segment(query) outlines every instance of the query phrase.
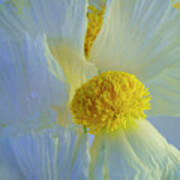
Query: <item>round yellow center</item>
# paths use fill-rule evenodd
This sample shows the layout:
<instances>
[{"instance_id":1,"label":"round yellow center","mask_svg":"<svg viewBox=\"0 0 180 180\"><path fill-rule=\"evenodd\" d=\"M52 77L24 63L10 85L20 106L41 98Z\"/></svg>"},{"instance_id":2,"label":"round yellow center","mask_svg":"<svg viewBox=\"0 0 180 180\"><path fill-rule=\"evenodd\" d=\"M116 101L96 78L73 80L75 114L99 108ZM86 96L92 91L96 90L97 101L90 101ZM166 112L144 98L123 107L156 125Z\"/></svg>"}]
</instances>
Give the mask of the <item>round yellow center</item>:
<instances>
[{"instance_id":1,"label":"round yellow center","mask_svg":"<svg viewBox=\"0 0 180 180\"><path fill-rule=\"evenodd\" d=\"M151 98L149 94L148 90L134 75L124 72L106 72L94 77L77 89L71 103L71 107L72 113L77 124L85 126L90 134L96 134L101 131L107 132L111 132L116 130L121 127L126 128L126 122L131 121L135 119L143 119L146 117L144 111L150 109L150 104L149 102Z\"/></svg>"}]
</instances>

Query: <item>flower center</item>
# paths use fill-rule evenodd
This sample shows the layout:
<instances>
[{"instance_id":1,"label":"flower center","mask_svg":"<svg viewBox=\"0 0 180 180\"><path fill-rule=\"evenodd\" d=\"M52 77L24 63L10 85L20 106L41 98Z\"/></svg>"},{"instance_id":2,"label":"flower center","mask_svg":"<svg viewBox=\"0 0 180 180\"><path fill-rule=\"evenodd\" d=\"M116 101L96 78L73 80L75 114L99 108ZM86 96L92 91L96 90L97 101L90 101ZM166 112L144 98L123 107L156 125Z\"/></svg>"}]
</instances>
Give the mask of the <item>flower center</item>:
<instances>
[{"instance_id":1,"label":"flower center","mask_svg":"<svg viewBox=\"0 0 180 180\"><path fill-rule=\"evenodd\" d=\"M71 103L71 107L72 113L76 123L84 126L88 128L88 132L92 134L96 134L101 131L103 131L107 133L112 132L120 128L126 128L126 123L134 120L144 119L146 118L144 111L150 109L150 104L149 102L151 98L149 94L148 90L134 75L124 72L104 72L98 76L94 77L77 89Z\"/></svg>"}]
</instances>

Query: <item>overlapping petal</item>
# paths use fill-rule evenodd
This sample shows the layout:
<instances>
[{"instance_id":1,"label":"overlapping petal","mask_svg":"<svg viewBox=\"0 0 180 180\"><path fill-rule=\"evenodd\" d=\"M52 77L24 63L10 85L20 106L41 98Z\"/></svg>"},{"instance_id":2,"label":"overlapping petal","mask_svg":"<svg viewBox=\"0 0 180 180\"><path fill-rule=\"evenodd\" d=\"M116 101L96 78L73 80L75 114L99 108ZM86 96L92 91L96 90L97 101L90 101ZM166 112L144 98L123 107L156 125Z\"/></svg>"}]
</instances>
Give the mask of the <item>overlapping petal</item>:
<instances>
[{"instance_id":1,"label":"overlapping petal","mask_svg":"<svg viewBox=\"0 0 180 180\"><path fill-rule=\"evenodd\" d=\"M51 105L58 105L63 109L68 96L66 92L65 85L63 81L58 80L49 72L48 65L48 57L45 52L45 42L43 36L39 36L35 39L33 39L27 34L17 41L9 40L5 37L1 37L0 47L1 51L0 52L1 61L0 70L0 80L1 84L0 93L0 112L1 116L0 123L1 127L9 128L15 126L13 128L16 132L11 131L11 133L17 133L20 131L28 131L31 129L37 129L46 128L54 125L56 121L56 114ZM59 74L63 75L61 70L59 68Z\"/></svg>"},{"instance_id":2,"label":"overlapping petal","mask_svg":"<svg viewBox=\"0 0 180 180\"><path fill-rule=\"evenodd\" d=\"M27 31L32 35L36 35L38 33L45 33L52 39L56 39L56 41L61 41L65 40L66 43L68 41L76 47L83 45L83 34L85 33L86 23L85 19L86 11L86 1L74 0L61 0L63 1L55 0L51 1L47 0L38 0L40 1L32 0L6 0L0 4L0 28L7 32L8 35L14 38L20 36Z\"/></svg>"},{"instance_id":3,"label":"overlapping petal","mask_svg":"<svg viewBox=\"0 0 180 180\"><path fill-rule=\"evenodd\" d=\"M130 0L126 1L123 0L119 1L113 1L107 9L109 11L106 18L105 18L103 27L93 46L90 60L96 63L102 71L107 70L120 70L130 72L135 74L143 80L147 79L155 75L165 68L177 62L179 56L178 49L178 31L180 24L178 20L180 16L179 12L174 8L171 7L168 0L164 1L148 1L140 0L134 1ZM152 69L152 65L154 71L152 72L148 69Z\"/></svg>"},{"instance_id":4,"label":"overlapping petal","mask_svg":"<svg viewBox=\"0 0 180 180\"><path fill-rule=\"evenodd\" d=\"M145 83L147 87L148 87L150 91L152 96L151 105L152 108L151 111L147 112L149 116L150 115L159 115L166 116L164 115L175 116L180 116L180 90L180 64L178 61L178 63L166 69L157 76L156 76Z\"/></svg>"},{"instance_id":5,"label":"overlapping petal","mask_svg":"<svg viewBox=\"0 0 180 180\"><path fill-rule=\"evenodd\" d=\"M1 136L0 145L0 171L1 173L0 178L6 180L14 179L15 180L20 180L24 179L24 176L19 167L17 164L15 156L11 147L9 143L8 144L5 137L3 140Z\"/></svg>"},{"instance_id":6,"label":"overlapping petal","mask_svg":"<svg viewBox=\"0 0 180 180\"><path fill-rule=\"evenodd\" d=\"M147 119L152 123L152 124L167 140L170 143L180 150L180 142L178 137L180 137L180 133L179 129L180 123L180 118L178 117L174 117L168 116L170 117L164 116L160 116L156 117L152 117Z\"/></svg>"},{"instance_id":7,"label":"overlapping petal","mask_svg":"<svg viewBox=\"0 0 180 180\"><path fill-rule=\"evenodd\" d=\"M52 54L54 57L57 64L56 66L60 66L62 69L66 79L66 82L69 88L70 92L70 99L72 98L76 89L78 88L89 79L96 75L97 74L97 70L95 66L95 65L86 61L84 55L81 55L77 49L75 47L74 49L69 46L65 44L60 44L62 45L50 45L49 48L51 50ZM53 60L52 58L52 62L53 64Z\"/></svg>"},{"instance_id":8,"label":"overlapping petal","mask_svg":"<svg viewBox=\"0 0 180 180\"><path fill-rule=\"evenodd\" d=\"M97 143L92 146L92 152L97 152L92 154L97 156L92 159L97 161L103 159L104 167L101 163L101 170L98 175L102 177L103 174L99 174L104 171L104 174L106 174L107 179L123 179L127 180L132 179L176 179L179 177L180 163L180 152L166 141L159 133L149 122L145 120L139 122L137 127L133 131L125 130L121 130L113 134L103 135L100 137L95 137L95 142ZM96 180L96 174L95 168L91 168L91 174ZM99 144L104 150L97 148L96 150L96 144Z\"/></svg>"},{"instance_id":9,"label":"overlapping petal","mask_svg":"<svg viewBox=\"0 0 180 180\"><path fill-rule=\"evenodd\" d=\"M87 149L87 136L80 129L78 133L75 131L77 130L65 128L57 127L50 130L44 130L40 133L31 133L26 135L22 135L14 137L0 137L0 146L4 148L0 148L0 172L0 179L11 180L12 176L7 176L8 173L17 172L13 179L25 179L30 180L32 179L37 180L41 179L46 180L52 179L53 180L66 179L79 180L83 180L87 179L88 175L88 163L89 159Z\"/></svg>"}]
</instances>

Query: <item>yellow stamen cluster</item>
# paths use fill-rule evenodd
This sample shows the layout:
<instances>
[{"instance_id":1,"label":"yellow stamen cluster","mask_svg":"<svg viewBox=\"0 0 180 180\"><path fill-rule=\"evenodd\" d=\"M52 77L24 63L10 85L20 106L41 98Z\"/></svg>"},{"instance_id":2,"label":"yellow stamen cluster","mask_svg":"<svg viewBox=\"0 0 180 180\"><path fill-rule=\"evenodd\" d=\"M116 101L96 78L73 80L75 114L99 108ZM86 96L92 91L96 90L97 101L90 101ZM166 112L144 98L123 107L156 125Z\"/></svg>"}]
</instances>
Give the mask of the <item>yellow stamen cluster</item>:
<instances>
[{"instance_id":1,"label":"yellow stamen cluster","mask_svg":"<svg viewBox=\"0 0 180 180\"><path fill-rule=\"evenodd\" d=\"M176 8L180 9L180 2L178 2L174 4L173 7Z\"/></svg>"},{"instance_id":2,"label":"yellow stamen cluster","mask_svg":"<svg viewBox=\"0 0 180 180\"><path fill-rule=\"evenodd\" d=\"M93 42L95 39L101 28L103 21L104 14L105 10L105 5L104 5L100 8L99 9L92 5L90 6L89 7L89 12L87 13L88 25L86 35L85 34L84 50L86 58L88 58L89 53L92 46Z\"/></svg>"},{"instance_id":3,"label":"yellow stamen cluster","mask_svg":"<svg viewBox=\"0 0 180 180\"><path fill-rule=\"evenodd\" d=\"M145 87L134 75L124 72L106 72L94 77L80 87L76 92L74 96L72 101L71 106L72 113L77 124L85 126L91 134L96 134L101 131L107 132L107 133L115 131L121 127L126 129L126 122L130 122L134 120L143 119L147 118L144 111L150 109L150 104L149 102L151 98L148 91Z\"/></svg>"}]
</instances>

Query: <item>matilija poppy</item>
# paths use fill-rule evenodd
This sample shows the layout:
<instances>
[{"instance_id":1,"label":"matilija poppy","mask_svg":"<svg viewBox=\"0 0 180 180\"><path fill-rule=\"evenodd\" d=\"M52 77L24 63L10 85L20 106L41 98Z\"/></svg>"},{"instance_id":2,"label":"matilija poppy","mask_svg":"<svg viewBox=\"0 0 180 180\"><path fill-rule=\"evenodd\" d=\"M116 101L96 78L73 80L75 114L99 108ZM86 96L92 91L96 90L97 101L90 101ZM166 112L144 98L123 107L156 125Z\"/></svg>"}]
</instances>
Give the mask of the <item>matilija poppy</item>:
<instances>
[{"instance_id":1,"label":"matilija poppy","mask_svg":"<svg viewBox=\"0 0 180 180\"><path fill-rule=\"evenodd\" d=\"M150 123L146 118L150 120L152 116L157 116L156 121L167 116L179 116L179 71L180 45L179 36L180 20L179 3L166 0L136 0L86 1L75 0L35 1L5 1L1 6L0 13L1 47L1 100L0 104L1 110L1 125L2 133L0 141L0 168L1 172L0 177L4 179L108 179L178 179L180 175L180 153L174 146L170 145ZM88 133L94 136L92 147L88 147Z\"/></svg>"}]
</instances>

